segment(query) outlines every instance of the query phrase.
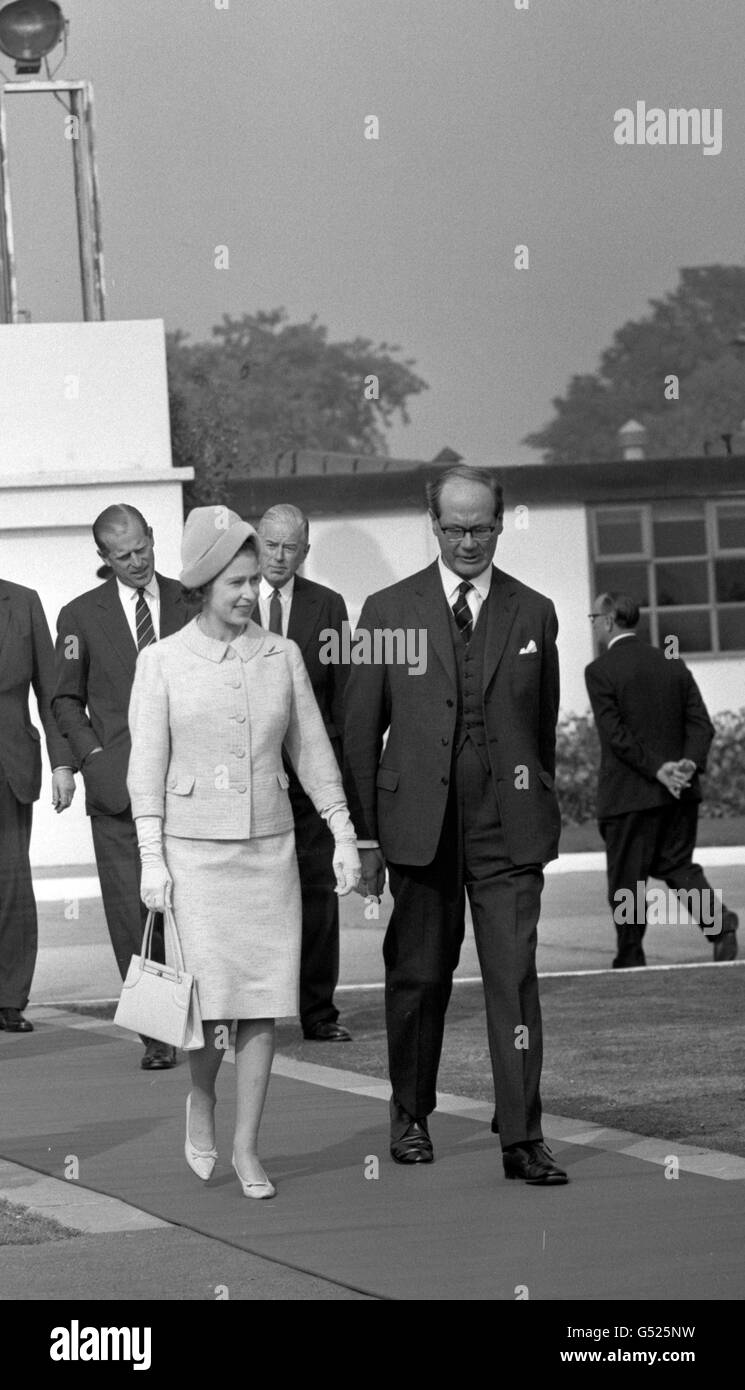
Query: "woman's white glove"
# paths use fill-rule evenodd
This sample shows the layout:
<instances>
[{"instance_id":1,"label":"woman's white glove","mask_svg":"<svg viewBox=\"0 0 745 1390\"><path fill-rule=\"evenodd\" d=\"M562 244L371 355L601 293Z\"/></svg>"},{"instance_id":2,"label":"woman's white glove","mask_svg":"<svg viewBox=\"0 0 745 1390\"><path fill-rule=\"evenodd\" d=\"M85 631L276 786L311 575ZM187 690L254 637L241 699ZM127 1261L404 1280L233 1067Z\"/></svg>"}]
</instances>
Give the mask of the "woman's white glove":
<instances>
[{"instance_id":1,"label":"woman's white glove","mask_svg":"<svg viewBox=\"0 0 745 1390\"><path fill-rule=\"evenodd\" d=\"M141 865L141 898L147 909L163 912L166 905L171 905L172 880L163 855L162 838L162 818L154 816L135 818Z\"/></svg>"},{"instance_id":2,"label":"woman's white glove","mask_svg":"<svg viewBox=\"0 0 745 1390\"><path fill-rule=\"evenodd\" d=\"M361 877L361 864L355 841L336 841L333 859L333 866L337 881L335 891L339 896L343 896L355 889Z\"/></svg>"}]
</instances>

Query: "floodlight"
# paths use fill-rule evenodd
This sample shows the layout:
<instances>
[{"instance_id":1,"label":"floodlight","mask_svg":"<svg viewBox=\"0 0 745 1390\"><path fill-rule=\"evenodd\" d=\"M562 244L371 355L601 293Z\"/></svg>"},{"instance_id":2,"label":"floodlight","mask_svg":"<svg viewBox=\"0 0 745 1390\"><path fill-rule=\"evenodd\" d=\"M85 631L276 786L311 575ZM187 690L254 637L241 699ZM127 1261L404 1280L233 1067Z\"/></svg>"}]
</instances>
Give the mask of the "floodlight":
<instances>
[{"instance_id":1,"label":"floodlight","mask_svg":"<svg viewBox=\"0 0 745 1390\"><path fill-rule=\"evenodd\" d=\"M32 75L40 72L41 62L66 36L66 22L59 5L52 0L15 0L0 10L0 51L15 60L16 75Z\"/></svg>"}]
</instances>

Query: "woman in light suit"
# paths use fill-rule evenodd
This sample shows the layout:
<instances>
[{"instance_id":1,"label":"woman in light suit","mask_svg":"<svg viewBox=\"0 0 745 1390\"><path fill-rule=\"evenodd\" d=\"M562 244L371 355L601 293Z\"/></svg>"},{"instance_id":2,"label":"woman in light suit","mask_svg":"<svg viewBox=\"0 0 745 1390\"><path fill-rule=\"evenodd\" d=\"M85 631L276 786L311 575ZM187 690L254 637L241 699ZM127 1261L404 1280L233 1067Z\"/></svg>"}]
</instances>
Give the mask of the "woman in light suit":
<instances>
[{"instance_id":1,"label":"woman in light suit","mask_svg":"<svg viewBox=\"0 0 745 1390\"><path fill-rule=\"evenodd\" d=\"M360 865L338 768L297 644L251 622L260 582L258 539L252 527L225 507L202 507L191 511L183 532L181 582L201 604L201 612L177 634L142 650L138 659L129 712L132 743L128 782L142 860L142 898L150 909L171 901L187 970L196 979L205 1035L205 1048L190 1052L191 1091L187 1101L185 1155L192 1170L207 1181L217 1160L214 1132L215 1085L231 1021L237 1019L236 1046L237 1111L232 1162L246 1196L264 1198L276 1194L258 1156L258 1134L274 1049L274 1018L297 1014L301 931L301 903L292 814L282 756L283 744L307 793L334 835L337 891L344 895L357 885Z\"/></svg>"}]
</instances>

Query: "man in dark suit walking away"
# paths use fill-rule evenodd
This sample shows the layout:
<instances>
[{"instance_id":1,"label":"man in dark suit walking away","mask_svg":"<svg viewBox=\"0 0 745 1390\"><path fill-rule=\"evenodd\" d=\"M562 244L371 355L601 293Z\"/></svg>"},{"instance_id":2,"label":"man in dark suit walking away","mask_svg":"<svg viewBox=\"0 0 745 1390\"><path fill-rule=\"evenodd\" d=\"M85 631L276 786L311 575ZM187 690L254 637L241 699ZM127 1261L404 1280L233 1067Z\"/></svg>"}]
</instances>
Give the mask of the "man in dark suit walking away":
<instances>
[{"instance_id":1,"label":"man in dark suit walking away","mask_svg":"<svg viewBox=\"0 0 745 1390\"><path fill-rule=\"evenodd\" d=\"M126 782L130 748L128 709L138 650L179 630L191 617L179 583L155 573L153 532L139 511L126 503L108 507L94 522L93 533L99 557L114 571L111 579L75 599L59 613L56 655L57 679L53 703L55 718L81 765L105 914L120 974L124 979L132 954L139 951L147 913L140 899L140 857ZM147 1071L174 1066L175 1049L147 1038L141 1066ZM163 959L162 921L154 934L156 958Z\"/></svg>"},{"instance_id":2,"label":"man in dark suit walking away","mask_svg":"<svg viewBox=\"0 0 745 1390\"><path fill-rule=\"evenodd\" d=\"M329 644L322 634L338 633L341 641L343 625L348 623L347 610L341 594L296 574L309 552L309 525L301 510L289 504L279 504L268 509L257 526L262 548L262 578L255 620L268 629L293 640L299 645L327 733L341 766L344 688L349 669L342 663L322 662L323 649ZM290 779L289 793L294 816L296 848L302 895L302 931L300 985L300 1019L305 1039L317 1041L350 1041L350 1032L338 1022L339 1013L333 1001L339 973L339 912L333 867L334 838L302 788L290 763L285 763Z\"/></svg>"},{"instance_id":3,"label":"man in dark suit walking away","mask_svg":"<svg viewBox=\"0 0 745 1390\"><path fill-rule=\"evenodd\" d=\"M50 706L54 688L54 654L50 633L38 594L34 590L0 579L0 1030L27 1033L34 1027L23 1015L29 996L36 960L38 940L37 915L29 856L33 804L40 796L42 768L39 733L30 721L29 690L33 687L45 736L52 777L53 806L58 813L69 807L75 792L73 769L76 765L68 743L57 728Z\"/></svg>"},{"instance_id":4,"label":"man in dark suit walking away","mask_svg":"<svg viewBox=\"0 0 745 1390\"><path fill-rule=\"evenodd\" d=\"M505 1175L539 1185L563 1184L568 1179L542 1141L540 1089L542 1030L535 957L544 864L557 856L560 819L553 781L559 692L556 616L552 602L491 564L503 523L503 492L492 472L460 465L443 472L428 490L431 525L440 549L439 559L422 571L366 599L360 619L347 692L344 748L347 791L363 867L364 892L381 893L387 860L394 906L384 943L388 1044L391 1081L391 1155L399 1164L433 1161L427 1116L434 1110L445 1015L464 932L465 892L469 897L483 981L496 1106L492 1129L500 1134Z\"/></svg>"},{"instance_id":5,"label":"man in dark suit walking away","mask_svg":"<svg viewBox=\"0 0 745 1390\"><path fill-rule=\"evenodd\" d=\"M590 617L603 653L585 669L585 679L601 744L597 815L607 854L608 897L617 931L616 968L632 968L646 965L642 942L646 927L646 887L649 876L663 880L676 896L673 921L677 922L678 895L684 894L687 911L712 938L715 961L733 960L737 955L737 915L721 904L715 912L716 897L700 866L692 862L701 796L698 775L704 771L714 729L695 681L682 660L640 640L634 630L640 618L635 600L622 593L599 594Z\"/></svg>"}]
</instances>

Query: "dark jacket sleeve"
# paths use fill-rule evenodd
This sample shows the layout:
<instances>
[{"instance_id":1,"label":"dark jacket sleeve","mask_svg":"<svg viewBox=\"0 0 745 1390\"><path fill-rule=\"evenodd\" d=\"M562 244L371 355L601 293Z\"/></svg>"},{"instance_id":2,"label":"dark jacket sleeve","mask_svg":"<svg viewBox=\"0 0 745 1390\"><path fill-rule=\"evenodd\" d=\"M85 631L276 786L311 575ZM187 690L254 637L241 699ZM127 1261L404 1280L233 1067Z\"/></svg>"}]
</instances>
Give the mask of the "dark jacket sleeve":
<instances>
[{"instance_id":1,"label":"dark jacket sleeve","mask_svg":"<svg viewBox=\"0 0 745 1390\"><path fill-rule=\"evenodd\" d=\"M344 708L345 692L349 674L349 666L342 662L330 663L329 673L330 693L329 705L332 721L336 730L340 749L343 740L344 724ZM330 625L342 638L343 624L348 624L348 613L343 597L339 594L334 594Z\"/></svg>"},{"instance_id":2,"label":"dark jacket sleeve","mask_svg":"<svg viewBox=\"0 0 745 1390\"><path fill-rule=\"evenodd\" d=\"M87 711L87 688L89 656L85 637L72 609L69 605L62 609L58 617L56 651L56 682L53 699L53 710L58 727L68 741L81 767L86 756L100 743L91 726Z\"/></svg>"},{"instance_id":3,"label":"dark jacket sleeve","mask_svg":"<svg viewBox=\"0 0 745 1390\"><path fill-rule=\"evenodd\" d=\"M376 778L385 733L390 723L390 693L386 665L381 662L368 662L358 665L352 665L346 685L344 732L344 775L345 793L358 839L378 839ZM363 607L356 633L368 631L384 626L378 616L374 597L367 599Z\"/></svg>"},{"instance_id":4,"label":"dark jacket sleeve","mask_svg":"<svg viewBox=\"0 0 745 1390\"><path fill-rule=\"evenodd\" d=\"M554 606L551 603L545 625L545 632L543 648L541 676L541 701L539 734L541 763L546 771L553 777L555 773L556 749L556 727L559 713L560 689L559 661L556 640L558 632L558 622Z\"/></svg>"},{"instance_id":5,"label":"dark jacket sleeve","mask_svg":"<svg viewBox=\"0 0 745 1390\"><path fill-rule=\"evenodd\" d=\"M66 766L77 771L78 763L68 742L58 727L52 709L55 680L54 649L49 629L38 594L33 591L30 603L33 656L32 683L38 706L40 719L44 729L47 751L51 768Z\"/></svg>"},{"instance_id":6,"label":"dark jacket sleeve","mask_svg":"<svg viewBox=\"0 0 745 1390\"><path fill-rule=\"evenodd\" d=\"M585 669L586 685L598 732L607 743L616 757L650 780L656 780L656 774L664 758L648 747L630 730L623 720L612 680L596 663Z\"/></svg>"}]
</instances>

